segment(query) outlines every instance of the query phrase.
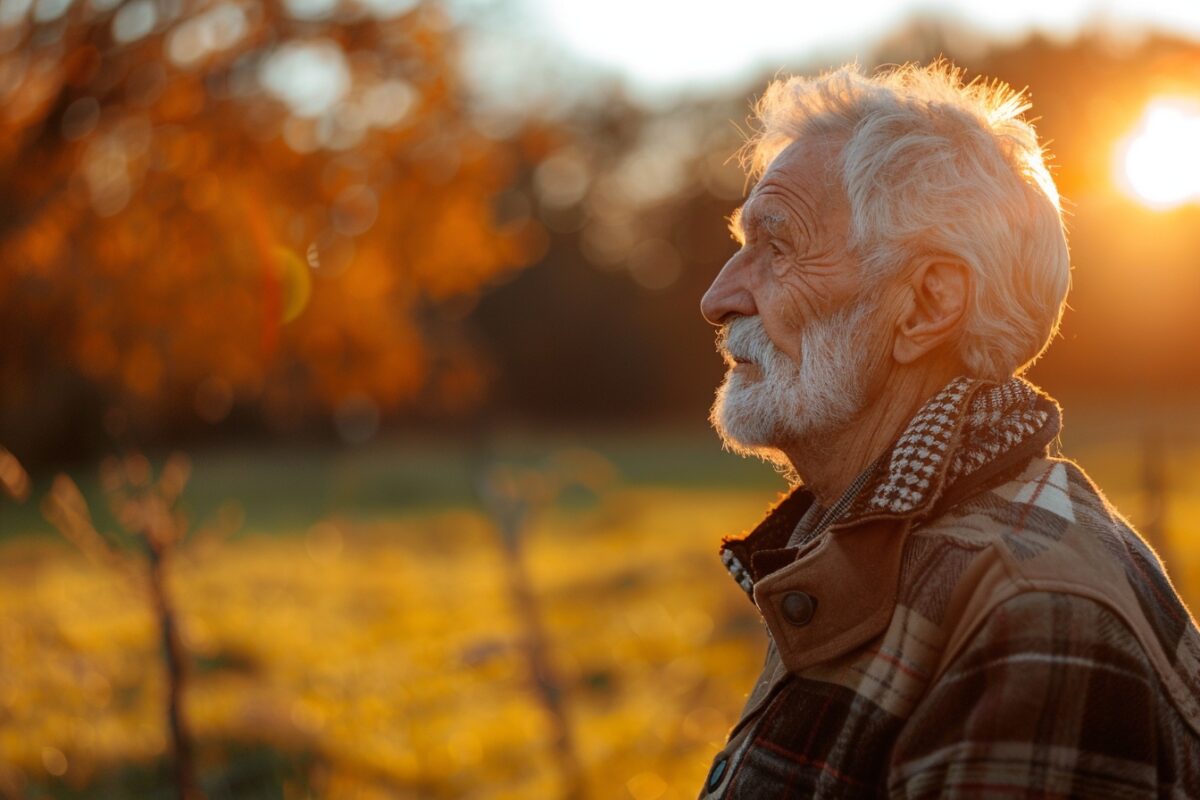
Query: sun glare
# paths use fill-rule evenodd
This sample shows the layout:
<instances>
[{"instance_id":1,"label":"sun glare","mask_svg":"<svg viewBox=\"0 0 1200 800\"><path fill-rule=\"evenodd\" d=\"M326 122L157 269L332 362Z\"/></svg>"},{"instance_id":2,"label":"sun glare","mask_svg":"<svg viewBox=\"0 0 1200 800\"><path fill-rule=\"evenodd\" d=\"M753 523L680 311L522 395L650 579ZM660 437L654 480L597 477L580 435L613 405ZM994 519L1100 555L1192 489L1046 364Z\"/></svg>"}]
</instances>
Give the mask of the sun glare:
<instances>
[{"instance_id":1,"label":"sun glare","mask_svg":"<svg viewBox=\"0 0 1200 800\"><path fill-rule=\"evenodd\" d=\"M1200 159L1196 150L1200 144L1200 100L1161 98L1149 103L1137 127L1119 146L1117 157L1117 173L1123 189L1144 204L1154 209L1168 209L1192 202L1200 202Z\"/></svg>"}]
</instances>

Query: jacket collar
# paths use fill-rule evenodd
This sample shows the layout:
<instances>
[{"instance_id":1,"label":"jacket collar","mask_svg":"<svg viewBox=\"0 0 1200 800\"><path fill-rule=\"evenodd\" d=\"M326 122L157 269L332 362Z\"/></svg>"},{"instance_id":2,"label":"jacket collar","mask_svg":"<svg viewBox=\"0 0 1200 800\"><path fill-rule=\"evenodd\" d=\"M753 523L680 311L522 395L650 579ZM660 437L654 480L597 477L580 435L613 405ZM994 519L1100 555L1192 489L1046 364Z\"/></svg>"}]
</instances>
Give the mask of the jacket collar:
<instances>
[{"instance_id":1,"label":"jacket collar","mask_svg":"<svg viewBox=\"0 0 1200 800\"><path fill-rule=\"evenodd\" d=\"M749 535L723 540L721 559L735 580L759 607L786 661L809 663L861 641L868 632L882 630L894 607L903 539L912 525L976 492L1043 452L1060 430L1061 416L1057 403L1020 377L997 383L957 377L924 404L885 453L868 468L871 473L858 493L822 536L799 548L786 547L792 530L815 498L803 485L790 492ZM787 625L780 613L779 598L800 590L824 604L808 626ZM785 640L795 639L803 654L787 658Z\"/></svg>"}]
</instances>

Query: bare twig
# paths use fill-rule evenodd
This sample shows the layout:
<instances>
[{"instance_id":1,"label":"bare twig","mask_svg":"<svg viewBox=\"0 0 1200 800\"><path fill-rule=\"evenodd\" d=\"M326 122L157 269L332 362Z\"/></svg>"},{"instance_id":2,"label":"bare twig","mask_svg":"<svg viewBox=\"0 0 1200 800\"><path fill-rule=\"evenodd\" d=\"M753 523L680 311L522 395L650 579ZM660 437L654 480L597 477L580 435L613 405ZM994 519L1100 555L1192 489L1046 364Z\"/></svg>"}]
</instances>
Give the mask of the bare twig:
<instances>
[{"instance_id":1,"label":"bare twig","mask_svg":"<svg viewBox=\"0 0 1200 800\"><path fill-rule=\"evenodd\" d=\"M192 741L182 705L186 684L186 661L176 615L166 584L167 570L176 549L186 535L186 523L176 506L191 471L186 457L176 454L170 457L155 482L148 459L139 455L105 459L101 466L101 483L115 518L140 546L145 558L144 571L133 553L122 548L94 527L85 497L68 475L57 476L41 507L46 518L89 559L131 577L150 602L158 626L161 650L167 674L166 721L172 744L176 792L180 800L197 800L203 797L196 780Z\"/></svg>"},{"instance_id":2,"label":"bare twig","mask_svg":"<svg viewBox=\"0 0 1200 800\"><path fill-rule=\"evenodd\" d=\"M510 596L524 632L524 649L533 691L551 722L551 743L562 779L564 800L578 800L586 796L583 774L571 733L562 684L555 671L549 653L548 639L522 558L521 544L534 504L545 499L547 486L536 473L493 468L481 480L481 495L503 543Z\"/></svg>"},{"instance_id":3,"label":"bare twig","mask_svg":"<svg viewBox=\"0 0 1200 800\"><path fill-rule=\"evenodd\" d=\"M1171 568L1176 563L1167 532L1168 502L1168 485L1166 447L1161 432L1156 428L1150 428L1144 433L1143 446L1142 477L1144 519L1142 529L1147 540L1171 575Z\"/></svg>"}]
</instances>

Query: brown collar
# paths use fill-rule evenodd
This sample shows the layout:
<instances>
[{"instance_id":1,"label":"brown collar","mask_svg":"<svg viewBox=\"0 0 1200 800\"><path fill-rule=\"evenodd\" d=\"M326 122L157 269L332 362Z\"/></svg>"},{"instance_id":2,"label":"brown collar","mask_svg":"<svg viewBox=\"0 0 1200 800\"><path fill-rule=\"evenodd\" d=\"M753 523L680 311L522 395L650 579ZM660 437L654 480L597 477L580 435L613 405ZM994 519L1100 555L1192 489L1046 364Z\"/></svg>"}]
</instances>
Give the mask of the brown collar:
<instances>
[{"instance_id":1,"label":"brown collar","mask_svg":"<svg viewBox=\"0 0 1200 800\"><path fill-rule=\"evenodd\" d=\"M799 548L787 548L788 536L815 498L803 486L795 488L746 537L725 539L720 554L728 570L759 608L788 668L797 670L843 653L883 631L894 610L904 538L911 527L990 485L1042 454L1060 430L1061 418L1057 403L1020 377L999 384L958 377L923 405L894 443L871 467L874 472L851 504L817 540Z\"/></svg>"}]
</instances>

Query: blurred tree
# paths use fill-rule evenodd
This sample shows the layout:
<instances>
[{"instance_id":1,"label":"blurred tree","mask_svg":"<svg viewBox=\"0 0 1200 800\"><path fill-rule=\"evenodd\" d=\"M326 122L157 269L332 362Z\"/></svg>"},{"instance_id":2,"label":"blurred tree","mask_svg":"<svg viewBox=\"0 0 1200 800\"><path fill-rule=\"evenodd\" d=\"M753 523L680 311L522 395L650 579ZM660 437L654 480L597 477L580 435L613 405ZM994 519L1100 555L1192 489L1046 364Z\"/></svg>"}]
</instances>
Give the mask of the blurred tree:
<instances>
[{"instance_id":1,"label":"blurred tree","mask_svg":"<svg viewBox=\"0 0 1200 800\"><path fill-rule=\"evenodd\" d=\"M445 304L537 256L541 232L527 214L498 219L492 201L518 170L518 152L479 133L469 117L457 69L455 29L438 3L390 0L0 0L0 231L0 436L26 457L86 447L101 421L114 437L192 418L218 423L236 406L258 407L269 424L286 429L328 412L351 437L370 431L380 415L431 386L453 396L473 391L462 364L430 335Z\"/></svg>"},{"instance_id":2,"label":"blurred tree","mask_svg":"<svg viewBox=\"0 0 1200 800\"><path fill-rule=\"evenodd\" d=\"M497 370L490 403L497 414L559 423L579 420L665 423L703 428L712 394L725 368L713 349L712 331L699 314L699 299L725 260L737 249L726 227L726 216L741 202L747 182L733 154L744 141L737 127L750 110L743 94L693 99L663 109L646 109L615 91L574 109L560 141L544 155L521 188L532 200L535 215L550 232L548 252L540 262L484 297L469 318Z\"/></svg>"}]
</instances>

